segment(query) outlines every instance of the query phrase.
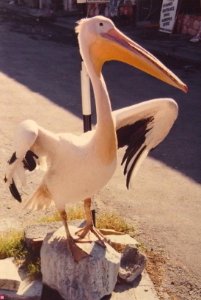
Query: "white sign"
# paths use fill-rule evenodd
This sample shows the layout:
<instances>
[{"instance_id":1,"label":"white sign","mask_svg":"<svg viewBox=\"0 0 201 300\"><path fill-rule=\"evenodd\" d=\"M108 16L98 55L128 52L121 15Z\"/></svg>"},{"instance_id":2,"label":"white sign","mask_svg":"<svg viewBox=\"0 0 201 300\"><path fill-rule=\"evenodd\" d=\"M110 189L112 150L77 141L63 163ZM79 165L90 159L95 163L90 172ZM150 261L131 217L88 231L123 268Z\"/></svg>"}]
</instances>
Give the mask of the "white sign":
<instances>
[{"instance_id":1,"label":"white sign","mask_svg":"<svg viewBox=\"0 0 201 300\"><path fill-rule=\"evenodd\" d=\"M77 3L80 4L86 3L86 0L77 0Z\"/></svg>"},{"instance_id":2,"label":"white sign","mask_svg":"<svg viewBox=\"0 0 201 300\"><path fill-rule=\"evenodd\" d=\"M89 4L93 3L97 3L99 4L106 3L107 3L111 0L77 0L78 5L79 4L84 3L91 3Z\"/></svg>"},{"instance_id":3,"label":"white sign","mask_svg":"<svg viewBox=\"0 0 201 300\"><path fill-rule=\"evenodd\" d=\"M161 11L160 20L160 31L171 33L173 30L176 19L176 13L178 4L178 0L163 0Z\"/></svg>"},{"instance_id":4,"label":"white sign","mask_svg":"<svg viewBox=\"0 0 201 300\"><path fill-rule=\"evenodd\" d=\"M87 3L97 3L101 4L102 3L106 3L110 1L111 0L87 0Z\"/></svg>"}]
</instances>

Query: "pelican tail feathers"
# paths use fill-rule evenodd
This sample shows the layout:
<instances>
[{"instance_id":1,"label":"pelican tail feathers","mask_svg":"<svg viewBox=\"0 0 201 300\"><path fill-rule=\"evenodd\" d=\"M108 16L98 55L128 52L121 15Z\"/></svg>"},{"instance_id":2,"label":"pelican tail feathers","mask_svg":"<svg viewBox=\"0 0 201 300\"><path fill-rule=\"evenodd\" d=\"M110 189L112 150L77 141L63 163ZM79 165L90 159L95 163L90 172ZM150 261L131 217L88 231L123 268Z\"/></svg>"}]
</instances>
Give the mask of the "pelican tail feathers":
<instances>
[{"instance_id":1,"label":"pelican tail feathers","mask_svg":"<svg viewBox=\"0 0 201 300\"><path fill-rule=\"evenodd\" d=\"M35 210L39 210L46 209L54 205L54 203L52 199L51 194L46 185L44 183L40 185L40 186L36 191L31 198L26 201L25 200L24 208L26 209Z\"/></svg>"}]
</instances>

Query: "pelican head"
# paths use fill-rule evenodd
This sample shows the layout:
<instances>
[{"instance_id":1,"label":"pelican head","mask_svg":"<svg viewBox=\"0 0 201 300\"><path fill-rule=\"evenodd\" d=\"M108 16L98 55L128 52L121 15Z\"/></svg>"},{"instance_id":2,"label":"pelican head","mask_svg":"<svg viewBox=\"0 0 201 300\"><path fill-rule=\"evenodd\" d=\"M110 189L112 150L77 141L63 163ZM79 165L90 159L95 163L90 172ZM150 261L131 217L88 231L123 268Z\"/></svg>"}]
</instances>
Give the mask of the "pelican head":
<instances>
[{"instance_id":1,"label":"pelican head","mask_svg":"<svg viewBox=\"0 0 201 300\"><path fill-rule=\"evenodd\" d=\"M172 72L154 56L138 44L129 38L116 28L113 22L108 18L101 16L97 16L79 21L76 31L78 34L78 38L81 54L89 66L91 64L97 75L100 76L103 64L107 61L115 60L123 62L135 67L185 92L187 92L187 86Z\"/></svg>"}]
</instances>

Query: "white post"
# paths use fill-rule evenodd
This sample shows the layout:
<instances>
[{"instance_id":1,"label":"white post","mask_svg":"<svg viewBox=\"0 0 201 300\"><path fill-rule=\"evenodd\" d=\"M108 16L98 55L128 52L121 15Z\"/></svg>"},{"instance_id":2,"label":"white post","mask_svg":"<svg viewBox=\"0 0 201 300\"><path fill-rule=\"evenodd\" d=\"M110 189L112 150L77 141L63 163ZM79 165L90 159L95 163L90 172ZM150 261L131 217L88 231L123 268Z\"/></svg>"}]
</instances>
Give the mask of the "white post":
<instances>
[{"instance_id":1,"label":"white post","mask_svg":"<svg viewBox=\"0 0 201 300\"><path fill-rule=\"evenodd\" d=\"M43 7L43 0L39 0L39 9L42 9Z\"/></svg>"},{"instance_id":2,"label":"white post","mask_svg":"<svg viewBox=\"0 0 201 300\"><path fill-rule=\"evenodd\" d=\"M82 106L83 122L84 132L91 130L91 106L90 87L90 79L87 72L86 67L83 61L82 60L81 67L81 90Z\"/></svg>"}]
</instances>

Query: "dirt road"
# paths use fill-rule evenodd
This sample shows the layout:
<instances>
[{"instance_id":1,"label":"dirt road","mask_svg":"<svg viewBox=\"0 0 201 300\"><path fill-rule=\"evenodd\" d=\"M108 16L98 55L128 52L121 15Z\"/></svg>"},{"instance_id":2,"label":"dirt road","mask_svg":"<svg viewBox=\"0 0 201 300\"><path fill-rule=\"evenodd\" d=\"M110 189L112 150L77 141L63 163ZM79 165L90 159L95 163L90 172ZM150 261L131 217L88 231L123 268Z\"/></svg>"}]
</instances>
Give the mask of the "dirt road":
<instances>
[{"instance_id":1,"label":"dirt road","mask_svg":"<svg viewBox=\"0 0 201 300\"><path fill-rule=\"evenodd\" d=\"M200 98L201 92L200 80L201 76L201 71L193 66L189 69L183 65L168 61L167 63L189 86L190 92L186 95L137 71L118 63L111 63L104 68L104 73L114 109L128 105L147 99L157 97L173 97L180 105L180 115L171 133L166 140L145 162L134 182L132 190L127 191L125 185L125 179L122 174L120 166L108 186L95 197L100 212L104 209L115 210L137 227L138 238L147 248L165 259L159 285L163 295L167 292L166 299L201 300L201 208L201 189L200 185L201 173L201 162L200 158L201 148L201 120L200 116L201 106ZM1 24L0 31L0 93L1 97L0 106L0 129L1 135L0 146L0 175L3 180L4 167L12 148L12 140L15 128L20 121L31 117L42 125L56 132L61 131L82 132L79 73L80 63L79 53L73 35L67 35L58 40L58 30L55 34L52 28L42 24L26 24L14 18L5 18L5 11L0 11ZM3 183L0 187L1 192L0 211L0 227L23 225L33 219L39 217L37 213L22 212L19 204L11 198ZM38 175L29 179L31 191L37 180Z\"/></svg>"}]
</instances>

